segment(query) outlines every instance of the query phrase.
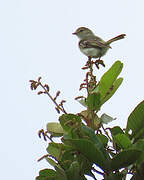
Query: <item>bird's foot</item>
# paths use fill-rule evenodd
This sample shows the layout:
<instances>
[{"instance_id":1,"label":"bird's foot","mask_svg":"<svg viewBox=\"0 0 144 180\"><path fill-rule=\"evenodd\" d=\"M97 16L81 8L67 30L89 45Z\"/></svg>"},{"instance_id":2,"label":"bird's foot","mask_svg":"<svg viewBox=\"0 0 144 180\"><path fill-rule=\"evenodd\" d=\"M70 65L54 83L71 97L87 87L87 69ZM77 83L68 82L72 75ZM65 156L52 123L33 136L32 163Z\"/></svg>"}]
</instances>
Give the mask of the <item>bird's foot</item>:
<instances>
[{"instance_id":1,"label":"bird's foot","mask_svg":"<svg viewBox=\"0 0 144 180\"><path fill-rule=\"evenodd\" d=\"M97 60L94 62L93 62L98 69L99 69L99 65L103 65L101 66L105 67L105 65L103 61L104 60L99 59Z\"/></svg>"},{"instance_id":2,"label":"bird's foot","mask_svg":"<svg viewBox=\"0 0 144 180\"><path fill-rule=\"evenodd\" d=\"M98 70L100 68L99 65L103 65L101 66L105 67L104 61L100 59L100 58L95 61L92 61L90 56L89 58L88 56L88 60L85 65L82 69L84 70L89 68L92 67L93 63L97 68Z\"/></svg>"}]
</instances>

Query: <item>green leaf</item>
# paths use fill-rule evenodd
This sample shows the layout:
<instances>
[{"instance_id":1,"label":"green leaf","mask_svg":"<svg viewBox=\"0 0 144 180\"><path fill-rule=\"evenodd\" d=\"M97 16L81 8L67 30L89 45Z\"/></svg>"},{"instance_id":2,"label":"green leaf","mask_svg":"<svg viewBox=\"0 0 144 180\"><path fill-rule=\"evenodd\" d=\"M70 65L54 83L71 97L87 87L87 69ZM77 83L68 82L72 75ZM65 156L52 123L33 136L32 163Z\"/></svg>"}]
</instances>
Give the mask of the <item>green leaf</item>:
<instances>
[{"instance_id":1,"label":"green leaf","mask_svg":"<svg viewBox=\"0 0 144 180\"><path fill-rule=\"evenodd\" d=\"M99 150L100 149L103 148L103 145L100 139L95 133L95 131L91 128L87 126L83 125L81 128L82 132L87 136L91 138L90 139L94 144L95 142L95 144Z\"/></svg>"},{"instance_id":2,"label":"green leaf","mask_svg":"<svg viewBox=\"0 0 144 180\"><path fill-rule=\"evenodd\" d=\"M53 170L51 169L43 169L45 170L41 170L39 173L40 176L47 177L47 175L51 175L52 176L56 174L57 173Z\"/></svg>"},{"instance_id":3,"label":"green leaf","mask_svg":"<svg viewBox=\"0 0 144 180\"><path fill-rule=\"evenodd\" d=\"M60 116L59 120L61 125L63 129L67 132L72 131L70 130L75 129L81 125L81 118L79 116L72 114L65 114L61 116Z\"/></svg>"},{"instance_id":4,"label":"green leaf","mask_svg":"<svg viewBox=\"0 0 144 180\"><path fill-rule=\"evenodd\" d=\"M58 144L51 142L53 143L49 143L48 148L46 149L49 154L55 157L57 158L55 159L58 159L60 154L61 154L61 150L60 149L57 145Z\"/></svg>"},{"instance_id":5,"label":"green leaf","mask_svg":"<svg viewBox=\"0 0 144 180\"><path fill-rule=\"evenodd\" d=\"M132 137L136 140L133 142L137 142L135 141L137 140L144 137L144 128L141 128L139 132L137 132L137 135L136 133L134 137Z\"/></svg>"},{"instance_id":6,"label":"green leaf","mask_svg":"<svg viewBox=\"0 0 144 180\"><path fill-rule=\"evenodd\" d=\"M59 159L61 154L62 154L62 152L67 150L71 150L72 147L67 145L65 145L61 143L56 143L52 142L50 143L49 144L47 149L46 149L49 154L55 157L56 157L57 161Z\"/></svg>"},{"instance_id":7,"label":"green leaf","mask_svg":"<svg viewBox=\"0 0 144 180\"><path fill-rule=\"evenodd\" d=\"M142 164L141 165L136 167L136 170L133 177L132 176L131 180L143 180L144 178L144 163Z\"/></svg>"},{"instance_id":8,"label":"green leaf","mask_svg":"<svg viewBox=\"0 0 144 180\"><path fill-rule=\"evenodd\" d=\"M77 161L73 161L70 166L68 170L66 171L68 179L69 180L73 179L74 180L79 180L80 178L80 170L79 163Z\"/></svg>"},{"instance_id":9,"label":"green leaf","mask_svg":"<svg viewBox=\"0 0 144 180\"><path fill-rule=\"evenodd\" d=\"M82 99L77 99L78 102L85 107L87 107L86 102L86 98L80 98Z\"/></svg>"},{"instance_id":10,"label":"green leaf","mask_svg":"<svg viewBox=\"0 0 144 180\"><path fill-rule=\"evenodd\" d=\"M72 162L76 159L75 156L75 150L71 151L73 150L69 151L65 151L62 155L61 160L59 162L64 169L67 170L70 166Z\"/></svg>"},{"instance_id":11,"label":"green leaf","mask_svg":"<svg viewBox=\"0 0 144 180\"><path fill-rule=\"evenodd\" d=\"M86 126L82 126L81 129L84 134L89 137L89 140L93 142L96 147L96 149L97 147L99 151L100 150L103 154L107 160L110 160L110 158L108 154L105 149L101 140L97 134L95 134L95 131L91 128Z\"/></svg>"},{"instance_id":12,"label":"green leaf","mask_svg":"<svg viewBox=\"0 0 144 180\"><path fill-rule=\"evenodd\" d=\"M47 129L48 133L49 133L54 137L58 137L62 136L65 132L60 124L55 122L49 122L51 123L47 123Z\"/></svg>"},{"instance_id":13,"label":"green leaf","mask_svg":"<svg viewBox=\"0 0 144 180\"><path fill-rule=\"evenodd\" d=\"M62 167L61 165L60 167L60 163L58 164L53 160L50 158L46 157L46 160L56 169L58 177L59 177L59 180L63 180L63 179L67 180L67 178L65 172ZM57 180L56 178L55 180ZM48 180L49 180L49 179L48 178Z\"/></svg>"},{"instance_id":14,"label":"green leaf","mask_svg":"<svg viewBox=\"0 0 144 180\"><path fill-rule=\"evenodd\" d=\"M90 138L90 139L96 146L99 150L103 150L104 148L102 143L100 139L95 133L95 131L91 128L87 126L85 126L85 125L81 127L81 129L84 134Z\"/></svg>"},{"instance_id":15,"label":"green leaf","mask_svg":"<svg viewBox=\"0 0 144 180\"><path fill-rule=\"evenodd\" d=\"M88 125L90 121L94 121L93 129L96 130L98 130L100 128L101 124L100 118L99 118L97 114L94 114L94 115L90 112L92 111L86 110L83 111L78 114L82 117L83 117L83 119Z\"/></svg>"},{"instance_id":16,"label":"green leaf","mask_svg":"<svg viewBox=\"0 0 144 180\"><path fill-rule=\"evenodd\" d=\"M114 95L116 91L122 83L123 82L123 78L119 78L117 79L116 79L112 86L112 87L109 92L107 95L106 93L106 95L101 101L101 105L105 103L107 101Z\"/></svg>"},{"instance_id":17,"label":"green leaf","mask_svg":"<svg viewBox=\"0 0 144 180\"><path fill-rule=\"evenodd\" d=\"M110 129L112 136L116 136L118 134L123 134L124 133L122 129L118 126L116 126Z\"/></svg>"},{"instance_id":18,"label":"green leaf","mask_svg":"<svg viewBox=\"0 0 144 180\"><path fill-rule=\"evenodd\" d=\"M93 94L89 94L87 98L86 103L88 107L89 110L99 110L100 108L100 93L91 93Z\"/></svg>"},{"instance_id":19,"label":"green leaf","mask_svg":"<svg viewBox=\"0 0 144 180\"><path fill-rule=\"evenodd\" d=\"M122 180L123 176L121 173L116 173L112 174L108 175L110 176L106 176L105 180Z\"/></svg>"},{"instance_id":20,"label":"green leaf","mask_svg":"<svg viewBox=\"0 0 144 180\"><path fill-rule=\"evenodd\" d=\"M125 149L129 148L132 144L131 143L130 139L128 138L129 137L124 134L118 134L115 136L114 137L115 144L116 142L120 148Z\"/></svg>"},{"instance_id":21,"label":"green leaf","mask_svg":"<svg viewBox=\"0 0 144 180\"><path fill-rule=\"evenodd\" d=\"M104 170L108 170L109 168L109 161L105 158L103 154L96 146L96 145L89 140L84 139L80 139L72 140L71 138L70 142L71 141L74 146L75 146L78 151L79 151L91 161L100 167Z\"/></svg>"},{"instance_id":22,"label":"green leaf","mask_svg":"<svg viewBox=\"0 0 144 180\"><path fill-rule=\"evenodd\" d=\"M140 150L134 149L127 149L129 150L125 150L121 152L114 156L114 157L111 162L111 170L119 170L119 169L127 167L132 164L136 162L136 161L140 156L142 152Z\"/></svg>"},{"instance_id":23,"label":"green leaf","mask_svg":"<svg viewBox=\"0 0 144 180\"><path fill-rule=\"evenodd\" d=\"M124 134L123 130L118 126L114 126L116 127L110 128L110 129L113 140L113 146L118 152L121 148L115 143L114 138L117 134ZM112 154L114 153L110 154L113 156Z\"/></svg>"},{"instance_id":24,"label":"green leaf","mask_svg":"<svg viewBox=\"0 0 144 180\"><path fill-rule=\"evenodd\" d=\"M103 100L103 99L109 92L110 88L112 88L114 82L115 82L123 67L123 63L119 62L121 61L116 61L112 66L102 77L99 84L99 91L101 95L101 100ZM118 87L118 84L121 82L117 83L119 82L116 83ZM121 81L120 79L119 81Z\"/></svg>"},{"instance_id":25,"label":"green leaf","mask_svg":"<svg viewBox=\"0 0 144 180\"><path fill-rule=\"evenodd\" d=\"M44 169L39 172L39 176L35 178L37 179L35 180L63 180L61 179L60 179L56 171L55 171L51 169Z\"/></svg>"},{"instance_id":26,"label":"green leaf","mask_svg":"<svg viewBox=\"0 0 144 180\"><path fill-rule=\"evenodd\" d=\"M128 118L127 126L126 129L126 133L128 134L135 139L137 139L143 136L144 132L144 101L142 101L132 112ZM131 134L129 134L129 132L131 129Z\"/></svg>"},{"instance_id":27,"label":"green leaf","mask_svg":"<svg viewBox=\"0 0 144 180\"><path fill-rule=\"evenodd\" d=\"M107 124L112 121L115 120L115 119L108 115L104 113L105 114L102 114L101 118L101 122Z\"/></svg>"},{"instance_id":28,"label":"green leaf","mask_svg":"<svg viewBox=\"0 0 144 180\"><path fill-rule=\"evenodd\" d=\"M141 164L144 163L144 139L141 139L139 140L134 144L133 145L134 148L142 151L142 153L137 161L137 164Z\"/></svg>"},{"instance_id":29,"label":"green leaf","mask_svg":"<svg viewBox=\"0 0 144 180\"><path fill-rule=\"evenodd\" d=\"M119 134L124 134L123 130L118 126L114 126L116 127L110 128L110 129L113 140L113 146L118 152L121 148L115 143L114 138L115 136ZM111 155L113 156L112 153Z\"/></svg>"},{"instance_id":30,"label":"green leaf","mask_svg":"<svg viewBox=\"0 0 144 180\"><path fill-rule=\"evenodd\" d=\"M73 151L68 151L64 152L60 161L59 160L59 164L61 164L61 165L65 170L67 174L68 178L69 176L67 170L68 170L73 162L76 161L79 163L80 171L81 176L83 174L88 174L93 177L93 173L92 175L91 170L93 163L86 158L85 156L78 152L74 149ZM79 177L78 179L80 179Z\"/></svg>"},{"instance_id":31,"label":"green leaf","mask_svg":"<svg viewBox=\"0 0 144 180\"><path fill-rule=\"evenodd\" d=\"M86 158L81 152L81 154L77 154L77 159L79 163L81 170L80 169L82 175L83 174L87 174L93 177L93 175L91 171L93 164L88 158L87 160L87 156Z\"/></svg>"},{"instance_id":32,"label":"green leaf","mask_svg":"<svg viewBox=\"0 0 144 180\"><path fill-rule=\"evenodd\" d=\"M97 136L101 141L102 142L104 147L106 147L108 142L108 139L105 135L101 134L97 134Z\"/></svg>"},{"instance_id":33,"label":"green leaf","mask_svg":"<svg viewBox=\"0 0 144 180\"><path fill-rule=\"evenodd\" d=\"M98 130L100 128L101 124L101 120L97 115L96 113L95 116L93 120L94 120L94 125L93 129L96 130Z\"/></svg>"},{"instance_id":34,"label":"green leaf","mask_svg":"<svg viewBox=\"0 0 144 180\"><path fill-rule=\"evenodd\" d=\"M138 172L136 172L130 180L142 180L144 176L144 174L142 174Z\"/></svg>"},{"instance_id":35,"label":"green leaf","mask_svg":"<svg viewBox=\"0 0 144 180\"><path fill-rule=\"evenodd\" d=\"M53 167L58 165L55 161L48 157L45 157L46 161L52 166L53 166Z\"/></svg>"},{"instance_id":36,"label":"green leaf","mask_svg":"<svg viewBox=\"0 0 144 180\"><path fill-rule=\"evenodd\" d=\"M58 166L56 166L54 167L57 173L58 173L62 180L68 180L66 174L64 170Z\"/></svg>"}]
</instances>

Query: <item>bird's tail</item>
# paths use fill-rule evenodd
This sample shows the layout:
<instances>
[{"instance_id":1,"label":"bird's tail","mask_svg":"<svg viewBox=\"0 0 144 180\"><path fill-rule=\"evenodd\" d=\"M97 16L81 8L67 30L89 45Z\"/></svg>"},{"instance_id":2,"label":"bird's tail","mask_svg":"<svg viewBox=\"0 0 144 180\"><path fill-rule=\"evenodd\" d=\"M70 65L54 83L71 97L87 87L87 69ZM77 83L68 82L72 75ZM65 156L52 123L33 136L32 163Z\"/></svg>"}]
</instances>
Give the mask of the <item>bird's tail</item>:
<instances>
[{"instance_id":1,"label":"bird's tail","mask_svg":"<svg viewBox=\"0 0 144 180\"><path fill-rule=\"evenodd\" d=\"M110 44L115 41L122 39L126 36L126 34L122 34L120 35L115 37L107 41L106 44Z\"/></svg>"}]
</instances>

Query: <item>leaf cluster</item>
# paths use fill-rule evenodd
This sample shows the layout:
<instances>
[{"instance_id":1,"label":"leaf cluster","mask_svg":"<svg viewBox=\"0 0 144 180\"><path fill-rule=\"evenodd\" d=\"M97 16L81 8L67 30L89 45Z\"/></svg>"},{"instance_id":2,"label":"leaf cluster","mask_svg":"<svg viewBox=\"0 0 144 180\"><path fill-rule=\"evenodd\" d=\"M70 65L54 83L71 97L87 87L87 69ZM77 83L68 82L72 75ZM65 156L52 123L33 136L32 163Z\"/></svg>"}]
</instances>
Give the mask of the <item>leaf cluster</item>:
<instances>
[{"instance_id":1,"label":"leaf cluster","mask_svg":"<svg viewBox=\"0 0 144 180\"><path fill-rule=\"evenodd\" d=\"M112 97L121 84L123 80L119 75L122 70L123 65L120 61L116 61L112 66L101 78L99 82L93 81L95 84L91 86L88 86L92 81L93 75L91 70L91 78L89 82L87 81L87 97L82 97L78 102L83 105L86 109L76 114L67 113L61 104L59 105L54 98L50 97L55 104L57 109L63 113L59 118L58 122L51 122L47 124L46 132L40 130L39 136L43 135L46 141L47 137L50 141L46 149L47 153L42 159L45 158L48 163L54 168L52 169L44 169L39 172L39 176L36 177L36 180L86 180L86 175L90 176L95 180L97 179L97 174L101 175L104 180L120 180L125 179L128 174L131 174L131 179L134 180L143 179L144 175L143 166L144 168L144 101L137 105L137 106L128 117L126 128L122 129L118 126L111 128L104 126L115 119L104 113L100 118L97 113L100 111L102 105ZM56 142L54 138L60 138L60 143ZM34 84L38 83L36 81L30 81ZM49 89L44 93L49 93ZM42 87L40 80L39 83Z\"/></svg>"}]
</instances>

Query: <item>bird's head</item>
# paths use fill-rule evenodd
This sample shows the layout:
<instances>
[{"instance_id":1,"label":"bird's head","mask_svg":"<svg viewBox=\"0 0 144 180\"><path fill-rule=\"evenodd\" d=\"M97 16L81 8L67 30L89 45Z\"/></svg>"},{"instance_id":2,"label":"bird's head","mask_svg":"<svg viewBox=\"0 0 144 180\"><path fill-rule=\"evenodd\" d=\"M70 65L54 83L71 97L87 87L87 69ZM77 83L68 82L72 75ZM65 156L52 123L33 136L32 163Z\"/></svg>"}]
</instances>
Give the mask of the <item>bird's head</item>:
<instances>
[{"instance_id":1,"label":"bird's head","mask_svg":"<svg viewBox=\"0 0 144 180\"><path fill-rule=\"evenodd\" d=\"M73 33L71 34L76 35L77 35L77 37L81 40L93 37L94 36L93 32L89 29L85 27L81 27L79 28Z\"/></svg>"}]
</instances>

